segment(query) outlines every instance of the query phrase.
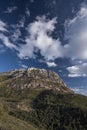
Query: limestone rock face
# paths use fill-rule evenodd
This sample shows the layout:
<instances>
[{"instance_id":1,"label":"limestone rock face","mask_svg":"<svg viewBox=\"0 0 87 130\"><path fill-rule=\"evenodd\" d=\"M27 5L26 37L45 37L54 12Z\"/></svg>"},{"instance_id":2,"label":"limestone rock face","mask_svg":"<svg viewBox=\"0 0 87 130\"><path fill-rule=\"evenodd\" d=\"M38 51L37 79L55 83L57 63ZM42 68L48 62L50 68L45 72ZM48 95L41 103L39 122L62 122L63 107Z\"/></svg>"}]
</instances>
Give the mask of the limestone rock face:
<instances>
[{"instance_id":1,"label":"limestone rock face","mask_svg":"<svg viewBox=\"0 0 87 130\"><path fill-rule=\"evenodd\" d=\"M6 82L7 80L7 84L10 88L11 87L18 89L23 89L27 88L34 89L53 89L58 91L62 93L62 92L65 93L73 93L73 91L69 89L65 83L63 81L58 74L50 70L41 69L33 68L27 68L29 69L24 69L9 71L10 72L0 74L0 76L4 76L6 78L1 82Z\"/></svg>"}]
</instances>

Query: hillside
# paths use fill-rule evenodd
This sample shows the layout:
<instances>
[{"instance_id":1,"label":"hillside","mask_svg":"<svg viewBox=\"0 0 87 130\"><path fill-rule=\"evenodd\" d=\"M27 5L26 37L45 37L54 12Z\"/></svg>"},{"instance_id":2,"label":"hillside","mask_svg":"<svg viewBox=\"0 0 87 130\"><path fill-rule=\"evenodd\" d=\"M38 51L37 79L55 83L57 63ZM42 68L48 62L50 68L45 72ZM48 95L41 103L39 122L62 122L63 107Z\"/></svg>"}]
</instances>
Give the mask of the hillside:
<instances>
[{"instance_id":1,"label":"hillside","mask_svg":"<svg viewBox=\"0 0 87 130\"><path fill-rule=\"evenodd\" d=\"M0 129L3 130L54 130L87 130L87 97L85 96L74 94L74 92L67 87L67 86L59 76L59 75L52 71L48 71L43 69L38 69L33 68L29 69L24 69L16 70L0 74Z\"/></svg>"}]
</instances>

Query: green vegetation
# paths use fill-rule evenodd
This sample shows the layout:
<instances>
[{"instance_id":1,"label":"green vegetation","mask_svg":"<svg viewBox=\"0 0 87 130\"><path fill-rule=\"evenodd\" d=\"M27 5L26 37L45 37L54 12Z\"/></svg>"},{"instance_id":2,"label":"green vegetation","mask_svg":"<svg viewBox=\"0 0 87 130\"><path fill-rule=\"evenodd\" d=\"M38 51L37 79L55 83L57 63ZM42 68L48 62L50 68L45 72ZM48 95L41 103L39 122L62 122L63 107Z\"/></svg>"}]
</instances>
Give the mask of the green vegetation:
<instances>
[{"instance_id":1,"label":"green vegetation","mask_svg":"<svg viewBox=\"0 0 87 130\"><path fill-rule=\"evenodd\" d=\"M33 110L29 112L25 111L15 110L17 111L10 111L9 114L27 122L29 122L33 123L41 129L42 128L44 128L50 130L87 130L87 97L79 95L64 95L58 94L53 91L44 91L38 95L32 102ZM81 102L79 105L79 100L84 102L83 103L81 106Z\"/></svg>"},{"instance_id":2,"label":"green vegetation","mask_svg":"<svg viewBox=\"0 0 87 130\"><path fill-rule=\"evenodd\" d=\"M28 89L30 88L22 89L13 88L7 85L13 83L13 79L11 79L4 77L0 77L0 130L87 130L87 97L85 96L74 94L65 94L59 93L55 90L48 90L40 88L36 89ZM19 79L15 80L16 84L18 82L21 82L17 80Z\"/></svg>"},{"instance_id":3,"label":"green vegetation","mask_svg":"<svg viewBox=\"0 0 87 130\"><path fill-rule=\"evenodd\" d=\"M1 96L0 105L0 126L1 130L17 130L21 129L26 130L34 130L37 125L38 129L59 130L87 130L87 97L79 95L72 95L58 94L57 92L50 90L46 91L38 90L31 90L27 89L18 91L16 90L11 89L7 87L1 87L0 90L0 98ZM18 106L19 104L19 108Z\"/></svg>"},{"instance_id":4,"label":"green vegetation","mask_svg":"<svg viewBox=\"0 0 87 130\"><path fill-rule=\"evenodd\" d=\"M6 103L5 99L1 99L0 102L0 130L39 130L36 126L32 125L30 124L32 123L28 123L23 120L21 120L13 116L9 115L9 111L14 108L11 108L12 103L11 102L10 100L9 102L7 101Z\"/></svg>"},{"instance_id":5,"label":"green vegetation","mask_svg":"<svg viewBox=\"0 0 87 130\"><path fill-rule=\"evenodd\" d=\"M7 79L7 76L0 76L0 82L1 82Z\"/></svg>"}]
</instances>

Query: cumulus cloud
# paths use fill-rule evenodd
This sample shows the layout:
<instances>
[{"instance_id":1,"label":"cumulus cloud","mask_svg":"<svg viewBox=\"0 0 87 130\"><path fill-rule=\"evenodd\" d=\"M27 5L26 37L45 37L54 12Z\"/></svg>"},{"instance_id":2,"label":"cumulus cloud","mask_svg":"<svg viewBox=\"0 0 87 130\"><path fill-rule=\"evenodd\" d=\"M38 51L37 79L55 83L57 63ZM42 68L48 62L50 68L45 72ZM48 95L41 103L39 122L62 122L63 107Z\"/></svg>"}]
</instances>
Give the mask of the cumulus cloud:
<instances>
[{"instance_id":1,"label":"cumulus cloud","mask_svg":"<svg viewBox=\"0 0 87 130\"><path fill-rule=\"evenodd\" d=\"M27 68L29 67L27 66L23 64L22 63L21 67L26 69Z\"/></svg>"},{"instance_id":2,"label":"cumulus cloud","mask_svg":"<svg viewBox=\"0 0 87 130\"><path fill-rule=\"evenodd\" d=\"M4 22L1 20L0 21L0 39L1 43L0 43L3 47L3 45L7 47L8 48L16 50L18 52L19 52L18 43L18 41L22 41L25 39L20 38L22 34L21 33L21 28L24 28L25 20L24 16L22 19L21 17L21 20L15 25L9 25ZM0 52L3 52L3 50L1 47L2 50ZM9 30L10 27L10 32Z\"/></svg>"},{"instance_id":3,"label":"cumulus cloud","mask_svg":"<svg viewBox=\"0 0 87 130\"><path fill-rule=\"evenodd\" d=\"M54 62L47 62L46 65L47 63L48 67L56 67L58 65Z\"/></svg>"},{"instance_id":4,"label":"cumulus cloud","mask_svg":"<svg viewBox=\"0 0 87 130\"><path fill-rule=\"evenodd\" d=\"M24 41L23 37L22 39L21 36L22 34L21 29L24 29L25 23L25 17L22 17L17 24L13 25L11 25L11 33L10 38L12 42L16 44L17 43L18 45L19 41Z\"/></svg>"},{"instance_id":5,"label":"cumulus cloud","mask_svg":"<svg viewBox=\"0 0 87 130\"><path fill-rule=\"evenodd\" d=\"M11 37L12 41L15 42L18 40L19 40L20 35L21 37L21 32L19 28L16 28L16 29L13 33Z\"/></svg>"},{"instance_id":6,"label":"cumulus cloud","mask_svg":"<svg viewBox=\"0 0 87 130\"><path fill-rule=\"evenodd\" d=\"M5 28L7 28L7 24L4 22L0 20L0 32L6 31L7 33L7 29Z\"/></svg>"},{"instance_id":7,"label":"cumulus cloud","mask_svg":"<svg viewBox=\"0 0 87 130\"><path fill-rule=\"evenodd\" d=\"M17 52L18 57L22 59L35 58L38 56L38 52L40 52L41 56L43 57L43 61L50 67L55 67L56 65L54 61L57 58L63 57L63 47L59 39L54 39L52 36L53 31L54 33L55 28L55 24L57 24L57 18L49 19L46 18L46 16L39 17L39 15L34 22L28 24L26 28L24 27L25 25L25 18L23 18L15 25L10 25L11 29L11 32L9 32L6 28L6 27L9 28L9 26L3 22L1 20L1 29L0 38L3 44L7 47L11 49L15 49ZM21 29L24 29L26 32L26 36L22 38L21 37L22 34ZM18 44L18 43L20 40L20 39L26 44ZM4 32L7 31L8 31L8 34L5 35Z\"/></svg>"},{"instance_id":8,"label":"cumulus cloud","mask_svg":"<svg viewBox=\"0 0 87 130\"><path fill-rule=\"evenodd\" d=\"M6 47L11 48L9 49L14 49L12 48L16 49L16 46L12 43L10 41L8 37L2 34L0 34L0 39Z\"/></svg>"},{"instance_id":9,"label":"cumulus cloud","mask_svg":"<svg viewBox=\"0 0 87 130\"><path fill-rule=\"evenodd\" d=\"M45 16L40 17L36 17L36 20L31 23L30 22L27 26L25 23L25 17L22 18L18 23L18 24L10 26L13 28L12 33L10 36L7 36L3 33L1 32L8 32L7 28L8 26L7 24L1 21L0 22L0 38L5 46L11 49L13 49L14 48L17 52L18 57L22 59L35 58L38 56L38 51L42 57L45 63L50 67L54 67L56 66L55 61L55 59L60 58L68 58L72 59L74 65L67 68L67 69L69 73L68 77L76 77L81 76L85 77L87 74L85 69L87 69L86 67L87 65L86 63L87 59L87 8L86 6L82 6L80 10L73 19L66 20L65 25L65 40L69 41L68 42L66 45L62 45L60 40L59 39L59 38L56 39L52 37L52 35L55 30L57 22L57 18L49 19ZM26 35L22 38L20 39L26 44L14 44L17 43L22 35L21 29L22 30L24 30ZM28 9L26 9L26 15L30 17L30 13ZM78 61L77 64L75 64L76 62L74 61Z\"/></svg>"},{"instance_id":10,"label":"cumulus cloud","mask_svg":"<svg viewBox=\"0 0 87 130\"><path fill-rule=\"evenodd\" d=\"M82 8L81 6L81 9L73 19L69 20L68 19L65 23L65 40L66 38L69 42L69 44L68 44L66 49L67 53L66 52L66 57L70 57L71 59L75 59L79 60L77 59L86 60L87 58L87 7L83 6Z\"/></svg>"},{"instance_id":11,"label":"cumulus cloud","mask_svg":"<svg viewBox=\"0 0 87 130\"><path fill-rule=\"evenodd\" d=\"M39 51L46 61L54 60L53 61L57 58L62 57L63 57L63 49L61 43L59 39L56 39L52 38L51 33L52 35L52 33L55 29L55 24L57 23L56 18L51 19L53 20L48 19L47 20L45 16L41 17L37 17L36 19L37 20L32 23L28 25L27 29L26 29L28 33L27 32L26 40L25 38L26 44L21 46L20 45L19 51L19 55L21 58L28 57L30 58L35 57L35 53L37 53Z\"/></svg>"},{"instance_id":12,"label":"cumulus cloud","mask_svg":"<svg viewBox=\"0 0 87 130\"><path fill-rule=\"evenodd\" d=\"M6 9L7 10L3 12L5 13L11 13L17 9L17 7L15 6L11 7L9 7Z\"/></svg>"},{"instance_id":13,"label":"cumulus cloud","mask_svg":"<svg viewBox=\"0 0 87 130\"><path fill-rule=\"evenodd\" d=\"M7 27L8 27L6 23L0 20L0 39L5 46L11 49L13 48L17 48L16 47L13 43L10 42L9 37L4 34L4 32L8 32ZM3 49L1 47L2 50L1 51L3 52ZM2 44L1 46L3 46Z\"/></svg>"},{"instance_id":14,"label":"cumulus cloud","mask_svg":"<svg viewBox=\"0 0 87 130\"><path fill-rule=\"evenodd\" d=\"M67 67L67 69L69 72L68 76L71 77L87 77L87 63L81 63L83 64L76 65L69 67Z\"/></svg>"},{"instance_id":15,"label":"cumulus cloud","mask_svg":"<svg viewBox=\"0 0 87 130\"><path fill-rule=\"evenodd\" d=\"M64 46L65 50L65 56L70 58L71 59L72 59L73 64L77 64L76 65L68 67L67 70L69 71L69 75L67 76L72 77L78 77L82 76L83 77L87 77L87 61L86 63L87 59L87 6L82 6L80 10L73 19L70 19L65 22L65 39L69 40L68 41L68 42L69 43Z\"/></svg>"},{"instance_id":16,"label":"cumulus cloud","mask_svg":"<svg viewBox=\"0 0 87 130\"><path fill-rule=\"evenodd\" d=\"M18 48L18 56L22 59L35 58L34 51L34 47L31 42L30 40L26 40L27 43L28 41L28 44L22 45Z\"/></svg>"}]
</instances>

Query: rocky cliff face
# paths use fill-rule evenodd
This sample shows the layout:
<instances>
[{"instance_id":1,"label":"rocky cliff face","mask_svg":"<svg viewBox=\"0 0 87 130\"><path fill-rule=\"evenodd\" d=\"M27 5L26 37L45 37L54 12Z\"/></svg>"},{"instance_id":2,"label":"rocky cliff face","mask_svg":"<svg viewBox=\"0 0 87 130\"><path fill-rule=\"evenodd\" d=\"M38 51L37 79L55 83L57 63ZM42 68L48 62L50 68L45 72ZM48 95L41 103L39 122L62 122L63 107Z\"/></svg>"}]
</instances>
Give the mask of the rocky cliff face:
<instances>
[{"instance_id":1,"label":"rocky cliff face","mask_svg":"<svg viewBox=\"0 0 87 130\"><path fill-rule=\"evenodd\" d=\"M60 92L67 93L73 93L73 91L69 89L63 81L59 76L58 74L52 71L43 69L29 68L27 69L14 70L6 73L4 73L0 74L0 77L2 77L2 80L0 82L3 84L7 85L8 87L12 87L18 89L23 89L27 88L34 89L52 89L56 90Z\"/></svg>"}]
</instances>

